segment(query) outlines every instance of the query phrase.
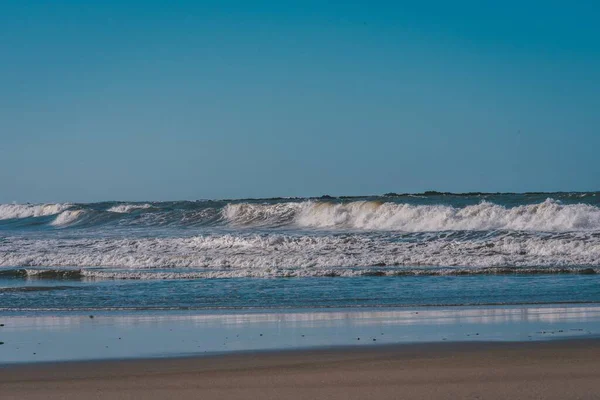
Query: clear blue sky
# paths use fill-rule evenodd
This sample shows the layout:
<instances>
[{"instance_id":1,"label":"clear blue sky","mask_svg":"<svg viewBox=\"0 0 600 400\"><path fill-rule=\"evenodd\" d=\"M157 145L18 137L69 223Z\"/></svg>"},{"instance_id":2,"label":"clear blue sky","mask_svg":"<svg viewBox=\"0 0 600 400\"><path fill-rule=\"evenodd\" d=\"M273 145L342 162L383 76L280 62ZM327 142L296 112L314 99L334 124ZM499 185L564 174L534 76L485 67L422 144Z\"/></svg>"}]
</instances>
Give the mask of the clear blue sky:
<instances>
[{"instance_id":1,"label":"clear blue sky","mask_svg":"<svg viewBox=\"0 0 600 400\"><path fill-rule=\"evenodd\" d=\"M460 191L509 191L600 190L600 5L596 2L519 1L339 2L311 1L47 1L3 1L0 14L0 202L139 200L370 194L429 190Z\"/></svg>"}]
</instances>

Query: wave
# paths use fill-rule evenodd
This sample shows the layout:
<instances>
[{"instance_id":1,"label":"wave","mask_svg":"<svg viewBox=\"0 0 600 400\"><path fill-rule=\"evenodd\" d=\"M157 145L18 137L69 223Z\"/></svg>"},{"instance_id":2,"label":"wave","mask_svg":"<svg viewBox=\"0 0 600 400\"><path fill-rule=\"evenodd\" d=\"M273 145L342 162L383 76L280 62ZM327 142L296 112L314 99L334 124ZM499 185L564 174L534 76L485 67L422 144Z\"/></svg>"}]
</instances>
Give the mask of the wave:
<instances>
[{"instance_id":1,"label":"wave","mask_svg":"<svg viewBox=\"0 0 600 400\"><path fill-rule=\"evenodd\" d=\"M18 286L16 287L0 287L0 293L17 293L38 292L57 291L64 290L79 289L75 286Z\"/></svg>"},{"instance_id":2,"label":"wave","mask_svg":"<svg viewBox=\"0 0 600 400\"><path fill-rule=\"evenodd\" d=\"M40 224L34 218L52 215L57 215L52 221L41 221L47 225L58 227L78 226L88 227L111 223L120 226L140 226L189 227L220 226L231 228L284 228L306 230L344 230L418 232L468 231L493 231L498 230L519 231L555 232L600 231L600 208L591 204L566 204L550 198L538 203L519 205L511 207L486 201L464 205L397 203L381 199L344 202L313 200L261 203L186 202L164 203L134 203L73 205L65 203L38 205L0 204L0 219L25 219L23 223ZM29 223L25 218L33 218Z\"/></svg>"},{"instance_id":3,"label":"wave","mask_svg":"<svg viewBox=\"0 0 600 400\"><path fill-rule=\"evenodd\" d=\"M475 205L470 205L462 208L444 205L419 205L374 201L361 201L346 203L312 202L269 204L244 204L226 205L223 215L231 224L248 226L265 225L279 226L291 223L299 227L306 228L361 229L370 230L394 230L408 232L428 232L462 230L477 230L560 231L600 230L600 208L585 204L564 205L556 200L548 199L542 203L526 205L509 208L485 201Z\"/></svg>"},{"instance_id":4,"label":"wave","mask_svg":"<svg viewBox=\"0 0 600 400\"><path fill-rule=\"evenodd\" d=\"M55 220L51 222L51 225L56 226L65 226L70 225L76 222L85 212L82 210L67 210L61 212L55 219Z\"/></svg>"},{"instance_id":5,"label":"wave","mask_svg":"<svg viewBox=\"0 0 600 400\"><path fill-rule=\"evenodd\" d=\"M95 227L107 224L122 226L173 227L183 227L213 225L218 224L222 221L222 206L212 207L206 204L197 202L168 202L155 205L147 203L142 204L104 203L78 204L50 204L44 205L0 204L0 221L5 220L9 222L9 226L14 229L33 226L62 228L76 225L80 227ZM52 220L45 217L54 216Z\"/></svg>"},{"instance_id":6,"label":"wave","mask_svg":"<svg viewBox=\"0 0 600 400\"><path fill-rule=\"evenodd\" d=\"M305 270L289 271L280 271L266 275L261 272L246 271L242 273L231 271L177 272L120 271L105 272L101 271L83 271L83 275L88 278L95 279L140 280L160 280L193 279L245 278L272 278L317 277L402 277L433 276L496 275L542 275L575 274L592 275L600 272L600 268L488 268L484 269L464 268L431 268L427 269L409 268L400 269L398 268L385 270L372 268L355 270L345 269Z\"/></svg>"},{"instance_id":7,"label":"wave","mask_svg":"<svg viewBox=\"0 0 600 400\"><path fill-rule=\"evenodd\" d=\"M7 269L0 269L0 278L26 278L49 279L70 279L77 280L82 278L82 274L80 269L36 269L14 268Z\"/></svg>"},{"instance_id":8,"label":"wave","mask_svg":"<svg viewBox=\"0 0 600 400\"><path fill-rule=\"evenodd\" d=\"M511 206L497 204L486 200L472 204L420 204L391 202L381 200L339 201L312 200L258 203L250 202L235 203L213 202L124 203L79 204L75 206L65 203L38 205L0 205L0 219L22 219L21 225L10 224L15 227L28 224L61 227L73 226L88 227L110 224L123 226L170 227L192 227L221 226L229 228L284 228L305 230L343 230L419 232L466 231L493 231L497 230L551 232L600 231L600 208L591 204L567 204L551 199L536 203ZM35 219L50 215L57 215L52 221ZM415 203L429 200L415 199Z\"/></svg>"},{"instance_id":9,"label":"wave","mask_svg":"<svg viewBox=\"0 0 600 400\"><path fill-rule=\"evenodd\" d=\"M575 232L547 234L510 232L484 234L464 232L452 234L444 233L389 234L377 233L310 235L286 234L217 234L189 237L125 237L76 237L33 239L26 237L7 237L0 241L0 266L30 268L35 267L58 268L71 267L88 269L99 267L104 274L109 269L151 270L162 269L180 269L209 276L251 276L255 277L321 275L336 271L346 274L373 268L386 271L403 270L407 267L496 268L600 268L600 234Z\"/></svg>"},{"instance_id":10,"label":"wave","mask_svg":"<svg viewBox=\"0 0 600 400\"><path fill-rule=\"evenodd\" d=\"M545 275L574 274L591 275L600 273L600 268L485 268L481 269L471 268L400 268L378 269L371 268L351 269L309 269L287 270L274 270L267 273L259 270L253 271L249 270L239 271L224 270L216 271L159 272L147 271L114 271L82 270L82 276L88 279L139 280L216 279L239 278L293 278L336 277L412 277L442 276L515 275Z\"/></svg>"},{"instance_id":11,"label":"wave","mask_svg":"<svg viewBox=\"0 0 600 400\"><path fill-rule=\"evenodd\" d=\"M58 214L72 207L74 205L67 203L56 203L54 204L0 204L0 220L17 219L48 216Z\"/></svg>"},{"instance_id":12,"label":"wave","mask_svg":"<svg viewBox=\"0 0 600 400\"><path fill-rule=\"evenodd\" d=\"M107 211L109 212L118 213L129 213L133 211L140 210L142 210L152 208L152 204L121 204L110 207Z\"/></svg>"},{"instance_id":13,"label":"wave","mask_svg":"<svg viewBox=\"0 0 600 400\"><path fill-rule=\"evenodd\" d=\"M223 210L223 217L230 223L235 226L281 226L293 222L297 215L306 208L312 206L313 202L285 202L287 203L265 204L239 203L235 204L227 204Z\"/></svg>"},{"instance_id":14,"label":"wave","mask_svg":"<svg viewBox=\"0 0 600 400\"><path fill-rule=\"evenodd\" d=\"M53 269L49 270L21 269L0 270L0 278L4 277L43 280L179 280L202 279L239 278L283 278L306 277L417 277L450 276L512 275L561 275L566 274L591 275L600 273L600 268L568 267L529 267L525 268L507 267L474 268L462 267L421 268L417 267L401 268L383 268L366 267L354 269L335 268L321 269L276 270L266 273L260 270L229 270L187 271L177 270L173 271L131 270L112 270L90 269L69 270ZM42 291L76 289L76 286L28 286L19 287L0 288L0 292L27 291Z\"/></svg>"}]
</instances>

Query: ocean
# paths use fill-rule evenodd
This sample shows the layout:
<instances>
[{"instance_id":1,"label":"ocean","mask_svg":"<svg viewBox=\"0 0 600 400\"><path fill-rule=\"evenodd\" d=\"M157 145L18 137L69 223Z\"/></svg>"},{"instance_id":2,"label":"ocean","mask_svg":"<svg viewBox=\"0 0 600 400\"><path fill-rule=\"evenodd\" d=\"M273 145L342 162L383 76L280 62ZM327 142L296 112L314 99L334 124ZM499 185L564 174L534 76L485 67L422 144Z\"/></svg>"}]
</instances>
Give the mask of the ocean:
<instances>
[{"instance_id":1,"label":"ocean","mask_svg":"<svg viewBox=\"0 0 600 400\"><path fill-rule=\"evenodd\" d=\"M167 202L121 202L0 205L0 313L19 315L34 312L120 311L155 310L169 311L194 310L339 309L429 306L456 306L600 303L600 193L457 194L428 192L419 194L390 194L383 196L179 201Z\"/></svg>"}]
</instances>

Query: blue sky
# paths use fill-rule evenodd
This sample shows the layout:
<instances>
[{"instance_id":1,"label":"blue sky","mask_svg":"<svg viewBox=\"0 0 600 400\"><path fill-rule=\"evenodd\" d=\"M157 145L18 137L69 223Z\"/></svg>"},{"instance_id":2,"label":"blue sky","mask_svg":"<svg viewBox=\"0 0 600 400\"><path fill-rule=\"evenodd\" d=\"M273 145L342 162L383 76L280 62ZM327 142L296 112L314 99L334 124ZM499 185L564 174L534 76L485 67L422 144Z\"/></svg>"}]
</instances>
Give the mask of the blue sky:
<instances>
[{"instance_id":1,"label":"blue sky","mask_svg":"<svg viewBox=\"0 0 600 400\"><path fill-rule=\"evenodd\" d=\"M3 1L0 16L0 202L139 200L370 194L433 190L454 191L511 191L600 190L600 23L600 6L592 2L464 2L182 1L173 6L165 1L54 1Z\"/></svg>"}]
</instances>

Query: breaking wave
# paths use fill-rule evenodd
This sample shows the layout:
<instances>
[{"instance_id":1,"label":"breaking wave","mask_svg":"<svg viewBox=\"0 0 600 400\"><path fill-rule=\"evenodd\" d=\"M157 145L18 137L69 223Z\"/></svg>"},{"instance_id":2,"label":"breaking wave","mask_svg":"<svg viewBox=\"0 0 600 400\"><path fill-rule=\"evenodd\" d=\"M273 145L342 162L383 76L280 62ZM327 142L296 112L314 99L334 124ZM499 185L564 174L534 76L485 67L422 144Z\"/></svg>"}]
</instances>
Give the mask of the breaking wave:
<instances>
[{"instance_id":1,"label":"breaking wave","mask_svg":"<svg viewBox=\"0 0 600 400\"><path fill-rule=\"evenodd\" d=\"M163 270L141 269L117 270L87 269L69 270L53 269L49 270L21 269L8 269L0 270L0 277L19 278L37 280L89 280L94 279L127 280L179 280L202 279L237 278L282 278L305 277L386 277L451 276L512 275L547 275L570 274L591 275L600 273L600 268L580 267L492 267L483 268L463 267L397 267L388 268L376 267L353 268L291 269L273 269L265 271L258 268L254 270L229 270L225 269L217 270ZM23 291L50 290L43 287L19 287ZM20 291L13 288L7 288L3 291ZM67 286L54 286L50 288L60 289Z\"/></svg>"},{"instance_id":2,"label":"breaking wave","mask_svg":"<svg viewBox=\"0 0 600 400\"><path fill-rule=\"evenodd\" d=\"M82 278L81 270L77 269L39 269L11 268L0 269L0 278L30 278L47 279L51 280L56 279L68 279L77 280Z\"/></svg>"},{"instance_id":3,"label":"breaking wave","mask_svg":"<svg viewBox=\"0 0 600 400\"><path fill-rule=\"evenodd\" d=\"M315 203L309 202L287 202L289 203L267 204L255 204L247 203L229 204L224 207L223 215L228 222L235 226L281 226L293 223L299 213L306 209L311 207Z\"/></svg>"},{"instance_id":4,"label":"breaking wave","mask_svg":"<svg viewBox=\"0 0 600 400\"><path fill-rule=\"evenodd\" d=\"M557 201L549 199L541 203L509 208L485 201L475 205L470 205L462 208L444 205L419 205L372 201L362 201L346 203L313 202L269 204L241 204L227 205L224 210L224 215L229 222L235 225L254 226L258 225L277 226L292 224L305 228L361 229L370 230L394 230L408 232L427 232L465 230L508 230L553 232L560 231L600 230L600 208L585 204L564 205Z\"/></svg>"},{"instance_id":5,"label":"breaking wave","mask_svg":"<svg viewBox=\"0 0 600 400\"><path fill-rule=\"evenodd\" d=\"M274 199L270 200L136 203L51 204L0 205L0 267L13 268L14 273L29 279L47 276L57 279L107 278L126 279L256 277L441 275L512 273L600 273L600 210L596 196L588 203L578 203L580 198L558 197L563 201L518 195L493 198L494 202L476 197L445 200L423 197L344 199Z\"/></svg>"},{"instance_id":6,"label":"breaking wave","mask_svg":"<svg viewBox=\"0 0 600 400\"><path fill-rule=\"evenodd\" d=\"M65 210L60 213L50 225L57 226L64 226L69 225L75 222L84 214L84 210Z\"/></svg>"},{"instance_id":7,"label":"breaking wave","mask_svg":"<svg viewBox=\"0 0 600 400\"><path fill-rule=\"evenodd\" d=\"M82 274L123 274L124 269L133 276L149 272L179 270L202 277L277 277L310 276L352 276L367 273L381 273L385 275L403 275L409 270L428 271L464 271L512 271L511 273L523 271L561 272L600 268L600 234L560 233L549 234L507 232L494 234L454 233L388 235L381 233L310 235L266 234L219 234L189 237L88 238L51 238L32 240L26 237L5 238L0 244L0 266L30 268L74 267L82 269Z\"/></svg>"},{"instance_id":8,"label":"breaking wave","mask_svg":"<svg viewBox=\"0 0 600 400\"><path fill-rule=\"evenodd\" d=\"M114 206L107 209L108 212L121 213L128 213L137 210L141 210L148 209L152 207L152 205L148 204L120 204Z\"/></svg>"},{"instance_id":9,"label":"breaking wave","mask_svg":"<svg viewBox=\"0 0 600 400\"><path fill-rule=\"evenodd\" d=\"M279 228L307 230L344 230L419 232L464 231L489 231L496 230L552 232L600 231L600 208L595 204L564 204L557 200L550 199L532 204L523 204L515 206L502 205L487 201L470 204L449 205L445 204L418 204L428 200L410 197L414 203L367 200L347 202L318 200L255 202L192 202L150 203L55 204L31 205L0 204L0 220L21 220L25 224L65 227L76 225L80 227L93 227L105 224L124 226L202 227L207 226L220 226L237 229L260 228ZM56 216L52 221L38 219L48 216Z\"/></svg>"},{"instance_id":10,"label":"breaking wave","mask_svg":"<svg viewBox=\"0 0 600 400\"><path fill-rule=\"evenodd\" d=\"M67 209L72 207L72 204L64 203L57 203L55 204L40 204L36 205L32 204L0 204L0 220L16 219L48 216L58 214Z\"/></svg>"}]
</instances>

